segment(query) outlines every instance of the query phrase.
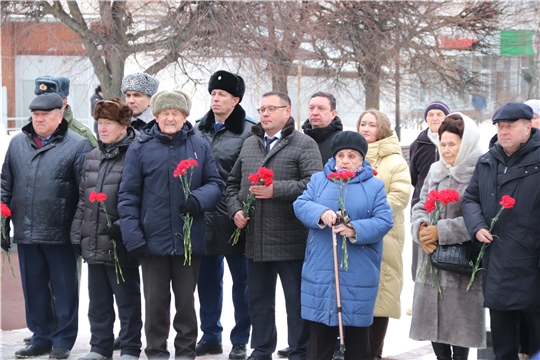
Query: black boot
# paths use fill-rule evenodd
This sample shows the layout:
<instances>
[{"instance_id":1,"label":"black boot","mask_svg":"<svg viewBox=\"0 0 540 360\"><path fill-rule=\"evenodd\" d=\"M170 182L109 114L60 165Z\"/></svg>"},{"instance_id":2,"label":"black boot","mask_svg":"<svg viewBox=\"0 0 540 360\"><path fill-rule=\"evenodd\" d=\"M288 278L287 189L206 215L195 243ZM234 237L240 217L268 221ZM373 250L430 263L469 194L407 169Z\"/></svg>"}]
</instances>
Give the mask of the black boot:
<instances>
[{"instance_id":1,"label":"black boot","mask_svg":"<svg viewBox=\"0 0 540 360\"><path fill-rule=\"evenodd\" d=\"M434 350L437 360L452 360L451 346L447 344L441 343L432 342L432 346Z\"/></svg>"},{"instance_id":2,"label":"black boot","mask_svg":"<svg viewBox=\"0 0 540 360\"><path fill-rule=\"evenodd\" d=\"M382 355L383 347L384 342L382 341L371 340L370 342L371 354L371 360L378 360L382 359Z\"/></svg>"},{"instance_id":3,"label":"black boot","mask_svg":"<svg viewBox=\"0 0 540 360\"><path fill-rule=\"evenodd\" d=\"M462 347L456 346L452 346L453 350L453 360L468 360L469 348Z\"/></svg>"}]
</instances>

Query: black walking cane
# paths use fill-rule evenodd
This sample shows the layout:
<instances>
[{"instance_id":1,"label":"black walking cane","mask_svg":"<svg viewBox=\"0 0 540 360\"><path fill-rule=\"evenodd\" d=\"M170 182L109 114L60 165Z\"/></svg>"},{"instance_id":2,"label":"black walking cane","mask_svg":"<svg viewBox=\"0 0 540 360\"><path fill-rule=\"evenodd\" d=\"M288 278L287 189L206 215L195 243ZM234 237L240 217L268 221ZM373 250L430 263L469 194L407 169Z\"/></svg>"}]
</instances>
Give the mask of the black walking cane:
<instances>
[{"instance_id":1,"label":"black walking cane","mask_svg":"<svg viewBox=\"0 0 540 360\"><path fill-rule=\"evenodd\" d=\"M340 287L339 270L337 248L337 238L336 234L332 230L333 251L335 280L336 286L337 306L338 320L340 341L339 350L336 351L333 356L333 360L344 360L345 356L345 350L343 326Z\"/></svg>"}]
</instances>

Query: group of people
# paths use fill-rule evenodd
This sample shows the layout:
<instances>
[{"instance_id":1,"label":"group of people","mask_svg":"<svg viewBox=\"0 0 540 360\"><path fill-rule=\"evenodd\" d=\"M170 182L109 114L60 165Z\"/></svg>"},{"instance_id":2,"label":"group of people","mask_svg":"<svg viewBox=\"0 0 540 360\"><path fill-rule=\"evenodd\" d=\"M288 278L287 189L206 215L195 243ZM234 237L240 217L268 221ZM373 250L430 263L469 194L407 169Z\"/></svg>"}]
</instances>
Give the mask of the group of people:
<instances>
[{"instance_id":1,"label":"group of people","mask_svg":"<svg viewBox=\"0 0 540 360\"><path fill-rule=\"evenodd\" d=\"M412 195L413 275L415 287L410 338L431 341L438 360L467 358L469 347L486 347L483 307L489 307L496 359L518 359L520 326L527 327L529 354L540 352L540 233L537 220L540 213L539 171L540 133L530 124L534 114L540 116L539 103L510 103L500 108L492 118L498 130L487 155L478 147L479 131L474 121L439 101L429 104L424 115L428 127L410 147L410 165L405 160L388 116L374 108L361 113L355 131L344 131L333 94L317 91L309 100L307 121L296 131L289 96L279 91L264 93L259 109L260 122L253 121L241 106L246 87L241 76L221 70L211 76L208 85L212 108L193 125L187 120L193 102L183 90L158 91L159 81L148 74L136 73L123 77L121 90L126 99L104 99L97 89L93 113L100 141L72 117L67 100L70 79L46 76L36 79L36 97L30 105L31 121L11 141L2 169L2 200L13 212L2 230L2 249L10 251L10 223L14 225L13 242L18 245L27 324L33 335L25 348L14 353L18 359L49 354L51 359L68 359L78 332L78 294L77 259L87 261L91 350L82 360L110 360L117 346L123 360L137 359L141 354L142 308L139 271L141 267L145 304L146 356L151 359L171 357L167 345L171 323L175 331L174 358L188 359L223 352L221 320L225 258L231 274L235 324L229 336L233 346L228 359L269 360L276 349L275 300L278 274L286 301L288 347L277 354L295 360L332 359L338 343L345 345L344 359L381 359L389 319L401 317L400 293L403 286L403 251L406 227L404 211ZM470 276L443 270L422 275L424 259L439 246L470 242L489 243L483 261L484 272L467 292ZM448 205L435 225L426 206L430 190L456 189L460 200ZM516 198L516 206L492 222L503 194ZM197 288L200 302L199 318L202 335L199 342L194 292ZM273 172L262 184L252 179L263 167ZM113 334L116 303L121 329L117 340ZM237 228L241 233L236 244L230 241ZM248 356L246 347L250 338L252 351ZM176 312L170 314L172 295ZM190 165L178 170L186 159Z\"/></svg>"}]
</instances>

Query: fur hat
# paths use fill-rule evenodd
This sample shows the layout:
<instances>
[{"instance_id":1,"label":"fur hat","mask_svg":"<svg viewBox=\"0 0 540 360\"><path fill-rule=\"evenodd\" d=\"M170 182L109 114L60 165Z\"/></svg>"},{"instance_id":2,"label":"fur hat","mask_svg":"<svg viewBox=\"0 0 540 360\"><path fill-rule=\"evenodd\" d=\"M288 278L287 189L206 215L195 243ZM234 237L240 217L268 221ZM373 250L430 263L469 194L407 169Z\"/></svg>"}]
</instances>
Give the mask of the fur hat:
<instances>
[{"instance_id":1,"label":"fur hat","mask_svg":"<svg viewBox=\"0 0 540 360\"><path fill-rule=\"evenodd\" d=\"M533 111L531 107L523 103L517 102L511 102L504 105L497 110L494 114L492 120L493 124L499 122L514 122L520 119L524 119L531 120L533 116Z\"/></svg>"},{"instance_id":2,"label":"fur hat","mask_svg":"<svg viewBox=\"0 0 540 360\"><path fill-rule=\"evenodd\" d=\"M159 113L164 110L171 109L176 109L182 112L187 116L189 116L192 103L190 96L182 90L175 90L171 91L161 91L152 96L150 103L152 113L155 117Z\"/></svg>"},{"instance_id":3,"label":"fur hat","mask_svg":"<svg viewBox=\"0 0 540 360\"><path fill-rule=\"evenodd\" d=\"M363 136L357 132L353 131L342 131L335 135L331 142L331 148L333 157L341 150L346 149L350 149L358 151L364 159L368 149L368 145L367 142Z\"/></svg>"},{"instance_id":4,"label":"fur hat","mask_svg":"<svg viewBox=\"0 0 540 360\"><path fill-rule=\"evenodd\" d=\"M159 84L159 80L145 73L135 73L124 76L122 80L121 91L124 95L128 91L134 91L139 92L145 94L149 96L153 96L157 92Z\"/></svg>"},{"instance_id":5,"label":"fur hat","mask_svg":"<svg viewBox=\"0 0 540 360\"><path fill-rule=\"evenodd\" d=\"M99 101L96 103L93 116L96 121L101 118L102 119L107 119L115 121L122 125L130 126L131 124L132 111L127 104L126 104L121 100L117 98L111 98L113 99Z\"/></svg>"},{"instance_id":6,"label":"fur hat","mask_svg":"<svg viewBox=\"0 0 540 360\"><path fill-rule=\"evenodd\" d=\"M34 91L35 95L40 95L46 93L56 93L63 98L67 98L69 95L70 79L63 77L55 77L47 75L43 75L45 76L40 76L35 79L35 89Z\"/></svg>"},{"instance_id":7,"label":"fur hat","mask_svg":"<svg viewBox=\"0 0 540 360\"><path fill-rule=\"evenodd\" d=\"M430 110L435 109L443 111L446 117L451 111L450 110L450 109L444 102L440 101L437 101L430 103L426 108L424 112L424 120L427 121L427 115Z\"/></svg>"},{"instance_id":8,"label":"fur hat","mask_svg":"<svg viewBox=\"0 0 540 360\"><path fill-rule=\"evenodd\" d=\"M222 70L221 70L214 73L211 77L209 81L208 88L209 94L215 89L223 90L229 93L235 97L239 97L241 102L245 92L245 84L243 79L241 76Z\"/></svg>"},{"instance_id":9,"label":"fur hat","mask_svg":"<svg viewBox=\"0 0 540 360\"><path fill-rule=\"evenodd\" d=\"M30 103L29 108L32 112L37 110L46 111L50 111L56 109L63 109L63 99L56 93L45 93L40 95L39 95Z\"/></svg>"}]
</instances>

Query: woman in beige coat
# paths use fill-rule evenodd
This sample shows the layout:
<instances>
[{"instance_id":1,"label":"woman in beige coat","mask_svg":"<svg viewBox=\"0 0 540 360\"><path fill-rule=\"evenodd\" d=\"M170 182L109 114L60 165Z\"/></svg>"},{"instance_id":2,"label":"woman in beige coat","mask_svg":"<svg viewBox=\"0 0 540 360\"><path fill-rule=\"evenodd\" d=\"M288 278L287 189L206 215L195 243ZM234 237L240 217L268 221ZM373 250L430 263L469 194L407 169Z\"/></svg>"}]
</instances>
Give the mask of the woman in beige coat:
<instances>
[{"instance_id":1,"label":"woman in beige coat","mask_svg":"<svg viewBox=\"0 0 540 360\"><path fill-rule=\"evenodd\" d=\"M371 165L379 179L383 180L387 194L387 199L393 211L394 226L384 238L384 244L379 289L375 307L373 324L370 328L371 354L371 359L381 359L385 335L390 317L399 319L401 314L400 296L403 284L403 272L402 253L405 239L404 210L409 202L411 190L411 180L409 170L406 162L402 155L401 148L397 136L391 129L391 124L387 116L379 111L371 109L360 115L357 125L357 131L364 136L368 143L368 151L365 158Z\"/></svg>"},{"instance_id":2,"label":"woman in beige coat","mask_svg":"<svg viewBox=\"0 0 540 360\"><path fill-rule=\"evenodd\" d=\"M436 244L449 245L470 241L462 214L461 204L463 195L472 176L478 159L483 153L478 145L480 135L479 130L474 121L461 113L456 112L448 115L439 127L439 149L442 159L432 164L421 192L419 201L412 209L411 229L413 240L421 245L425 254L434 252ZM428 264L422 267L423 255L418 256L418 274L414 289L413 312L410 334L411 339L432 341L432 345L438 360L467 360L469 347L484 348L486 343L481 274L477 274L477 278L470 289L466 291L471 276L440 270L433 279ZM456 190L460 196L458 201L447 205L436 225L429 225L429 215L424 206L430 190L446 190ZM437 283L441 286L442 298L439 294Z\"/></svg>"}]
</instances>

